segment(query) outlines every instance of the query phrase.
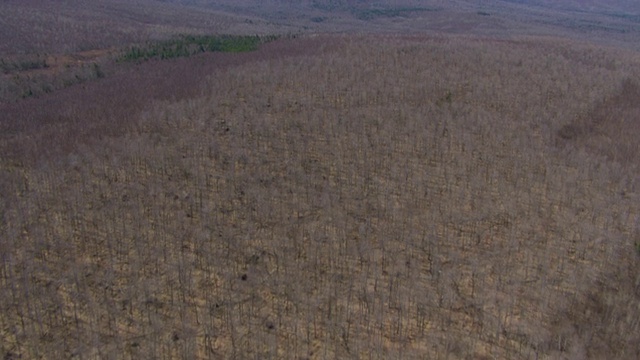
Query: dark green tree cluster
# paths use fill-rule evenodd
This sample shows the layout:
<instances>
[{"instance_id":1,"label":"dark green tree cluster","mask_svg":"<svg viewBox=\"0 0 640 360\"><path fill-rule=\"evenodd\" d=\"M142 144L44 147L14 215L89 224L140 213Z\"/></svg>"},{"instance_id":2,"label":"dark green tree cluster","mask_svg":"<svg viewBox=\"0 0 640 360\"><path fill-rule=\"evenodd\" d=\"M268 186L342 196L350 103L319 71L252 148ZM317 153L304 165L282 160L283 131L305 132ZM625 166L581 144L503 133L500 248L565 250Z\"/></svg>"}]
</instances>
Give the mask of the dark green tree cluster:
<instances>
[{"instance_id":1,"label":"dark green tree cluster","mask_svg":"<svg viewBox=\"0 0 640 360\"><path fill-rule=\"evenodd\" d=\"M0 72L7 74L22 71L45 68L49 66L46 60L46 56L37 55L26 58L13 60L3 59L5 58L0 59Z\"/></svg>"},{"instance_id":2,"label":"dark green tree cluster","mask_svg":"<svg viewBox=\"0 0 640 360\"><path fill-rule=\"evenodd\" d=\"M22 99L41 96L43 94L47 94L59 89L63 89L78 84L97 79L103 78L107 76L102 64L98 62L83 64L79 66L75 66L65 67L62 71L47 73L27 73L25 74L17 73L3 79L0 84L0 101L13 102Z\"/></svg>"},{"instance_id":3,"label":"dark green tree cluster","mask_svg":"<svg viewBox=\"0 0 640 360\"><path fill-rule=\"evenodd\" d=\"M407 16L414 12L432 11L436 11L440 9L435 8L413 7L398 7L396 8L390 8L368 9L353 9L352 12L355 17L361 20L371 20L382 17L386 17L389 18L394 17Z\"/></svg>"},{"instance_id":4,"label":"dark green tree cluster","mask_svg":"<svg viewBox=\"0 0 640 360\"><path fill-rule=\"evenodd\" d=\"M278 36L249 36L217 35L213 36L209 35L184 35L174 39L150 43L140 46L134 46L129 49L120 57L120 61L137 61L153 59L168 59L182 57L188 57L199 53L210 52L245 52L257 50L259 44L274 40Z\"/></svg>"}]
</instances>

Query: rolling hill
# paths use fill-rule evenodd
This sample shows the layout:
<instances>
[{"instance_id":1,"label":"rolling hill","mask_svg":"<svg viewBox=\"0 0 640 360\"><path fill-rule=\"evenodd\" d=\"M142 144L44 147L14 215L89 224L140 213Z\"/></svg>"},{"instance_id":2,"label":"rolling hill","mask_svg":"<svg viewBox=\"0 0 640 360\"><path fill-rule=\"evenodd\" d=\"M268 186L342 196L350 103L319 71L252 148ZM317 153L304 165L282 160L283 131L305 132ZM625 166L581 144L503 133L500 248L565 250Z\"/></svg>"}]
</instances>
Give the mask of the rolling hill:
<instances>
[{"instance_id":1,"label":"rolling hill","mask_svg":"<svg viewBox=\"0 0 640 360\"><path fill-rule=\"evenodd\" d=\"M75 1L1 1L0 7L1 50L0 107L0 357L10 359L640 359L640 127L640 57L633 9L622 2L564 2L557 8L546 2L397 1L391 2L335 1ZM204 51L224 40L228 51Z\"/></svg>"}]
</instances>

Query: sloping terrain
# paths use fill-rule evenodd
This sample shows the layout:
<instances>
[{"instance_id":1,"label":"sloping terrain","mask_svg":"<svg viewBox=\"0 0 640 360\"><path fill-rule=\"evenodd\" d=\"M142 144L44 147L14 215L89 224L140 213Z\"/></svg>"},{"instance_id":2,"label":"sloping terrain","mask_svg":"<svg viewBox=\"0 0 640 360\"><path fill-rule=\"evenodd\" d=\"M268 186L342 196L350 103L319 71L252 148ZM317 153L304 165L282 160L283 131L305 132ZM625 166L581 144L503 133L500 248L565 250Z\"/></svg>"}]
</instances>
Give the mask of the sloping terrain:
<instances>
[{"instance_id":1,"label":"sloping terrain","mask_svg":"<svg viewBox=\"0 0 640 360\"><path fill-rule=\"evenodd\" d=\"M221 13L202 8L181 6L165 2L146 0L136 0L132 1L114 0L101 1L91 0L50 1L42 0L17 1L11 0L0 2L0 33L8 35L0 37L0 54L33 53L66 53L127 45L157 39L163 39L176 34L196 34L200 33L213 34L221 33L232 34L271 34L284 32L278 28L258 19Z\"/></svg>"},{"instance_id":2,"label":"sloping terrain","mask_svg":"<svg viewBox=\"0 0 640 360\"><path fill-rule=\"evenodd\" d=\"M217 0L95 0L83 1L7 0L0 3L0 38L0 354L4 359L361 359L640 359L640 144L640 84L639 25L635 3L622 1L497 1ZM201 53L189 57L121 62L123 51L150 46L187 34L281 34L279 39L242 53Z\"/></svg>"},{"instance_id":3,"label":"sloping terrain","mask_svg":"<svg viewBox=\"0 0 640 360\"><path fill-rule=\"evenodd\" d=\"M637 1L629 0L554 0L504 0L502 1L509 2L544 7L554 9L559 9L588 12L604 12L621 14L636 15L640 14L640 6Z\"/></svg>"},{"instance_id":4,"label":"sloping terrain","mask_svg":"<svg viewBox=\"0 0 640 360\"><path fill-rule=\"evenodd\" d=\"M605 45L639 49L640 21L630 6L616 5L614 10L600 6L586 8L573 6L570 2L560 2L554 5L538 2L418 1L414 0L365 2L359 1L328 1L320 0L295 2L278 0L264 1L157 1L147 0L125 1L119 0L54 2L43 0L11 1L0 2L0 33L9 35L0 38L0 104L55 91L62 88L109 76L112 62L126 47L177 38L186 34L196 35L228 34L293 36L312 33L360 33L389 34L438 33L483 35L504 39L522 36L561 36L584 40Z\"/></svg>"},{"instance_id":5,"label":"sloping terrain","mask_svg":"<svg viewBox=\"0 0 640 360\"><path fill-rule=\"evenodd\" d=\"M559 1L499 1L485 2L458 0L454 1L432 0L428 1L408 0L374 2L321 0L294 1L276 0L263 1L249 0L240 1L178 0L163 1L147 0L126 1L122 0L90 1L73 0L62 2L39 0L20 1L9 0L0 3L0 33L10 34L0 39L0 54L33 53L64 53L107 48L188 33L225 34L292 34L314 32L410 32L430 31L481 34L504 37L526 34L581 35L591 39L603 36L633 46L640 30L639 7L636 3L596 1L589 2Z\"/></svg>"},{"instance_id":6,"label":"sloping terrain","mask_svg":"<svg viewBox=\"0 0 640 360\"><path fill-rule=\"evenodd\" d=\"M33 128L0 138L4 146L15 150L1 160L0 342L5 358L272 358L475 359L638 358L640 285L637 162L622 163L579 141L606 129L605 109L610 106L632 115L635 111L634 95L640 83L638 54L548 39L496 40L469 36L417 36L313 37L296 39L294 45L322 51L213 69L201 93L177 101L165 100L145 109L119 131L85 134L85 141L41 162L28 157L30 145L58 148L65 138L47 137L57 126L82 125L82 120Z\"/></svg>"}]
</instances>

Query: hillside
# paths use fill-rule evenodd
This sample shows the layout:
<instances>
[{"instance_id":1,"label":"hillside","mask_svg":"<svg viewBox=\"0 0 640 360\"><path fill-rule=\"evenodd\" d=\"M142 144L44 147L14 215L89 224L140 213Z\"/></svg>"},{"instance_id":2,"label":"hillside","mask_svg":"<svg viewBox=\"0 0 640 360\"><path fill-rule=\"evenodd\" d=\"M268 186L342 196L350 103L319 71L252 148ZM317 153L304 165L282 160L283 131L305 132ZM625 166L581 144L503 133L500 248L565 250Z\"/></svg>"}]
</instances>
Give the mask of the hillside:
<instances>
[{"instance_id":1,"label":"hillside","mask_svg":"<svg viewBox=\"0 0 640 360\"><path fill-rule=\"evenodd\" d=\"M522 4L544 7L554 9L559 9L589 12L602 12L632 15L638 15L640 12L640 6L637 1L629 0L554 0L503 0L503 1Z\"/></svg>"},{"instance_id":2,"label":"hillside","mask_svg":"<svg viewBox=\"0 0 640 360\"><path fill-rule=\"evenodd\" d=\"M22 1L11 0L0 2L0 33L9 35L0 38L0 54L57 53L66 53L125 46L150 40L164 39L177 34L274 34L298 31L285 25L275 25L256 18L215 11L200 7L186 7L168 2L149 0L99 0L74 0L62 1L34 0Z\"/></svg>"},{"instance_id":3,"label":"hillside","mask_svg":"<svg viewBox=\"0 0 640 360\"><path fill-rule=\"evenodd\" d=\"M344 0L315 0L299 1L277 0L260 1L252 0L170 0L166 1L146 0L125 1L121 0L71 0L60 2L41 0L18 1L10 0L0 2L0 33L10 35L0 38L0 54L65 53L117 47L152 40L164 39L179 34L277 34L366 32L371 33L411 33L427 31L450 33L469 33L503 37L526 34L576 36L591 40L614 41L637 49L637 37L640 33L639 8L634 2L584 1L501 1L483 2L463 0L449 1L437 0L423 1L417 0L379 1L368 2Z\"/></svg>"},{"instance_id":4,"label":"hillside","mask_svg":"<svg viewBox=\"0 0 640 360\"><path fill-rule=\"evenodd\" d=\"M0 1L0 42L0 356L8 359L640 359L640 125L640 79L639 26L631 3L590 1L423 1L155 0Z\"/></svg>"},{"instance_id":5,"label":"hillside","mask_svg":"<svg viewBox=\"0 0 640 360\"><path fill-rule=\"evenodd\" d=\"M437 34L468 34L504 39L532 36L565 37L607 46L615 46L639 50L640 22L630 6L610 8L595 6L588 8L575 6L568 2L550 4L531 1L519 2L435 1L404 0L391 2L331 1L318 0L293 2L280 0L262 1L247 0L243 1L184 1L124 0L51 2L46 0L10 1L0 2L0 33L9 35L0 38L0 103L37 96L110 76L120 68L112 63L130 48L171 41L185 36L250 35L291 37L303 34L335 33L404 34L428 33Z\"/></svg>"},{"instance_id":6,"label":"hillside","mask_svg":"<svg viewBox=\"0 0 640 360\"><path fill-rule=\"evenodd\" d=\"M409 358L634 358L638 356L638 225L637 160L623 163L606 154L613 146L594 148L582 142L604 134L625 141L628 128L610 127L600 115L609 104L632 122L639 112L626 90L639 88L638 57L635 53L541 39L509 41L453 36L371 37L315 37L281 42L292 49L325 49L321 52L270 58L212 71L200 94L177 101L165 100L143 110L125 128L104 137L87 136L83 142L48 161L21 158L33 145L56 149L65 139L45 136L57 128L82 122L53 124L1 139L15 152L0 163L2 179L1 345L6 358ZM624 148L637 155L633 141Z\"/></svg>"}]
</instances>

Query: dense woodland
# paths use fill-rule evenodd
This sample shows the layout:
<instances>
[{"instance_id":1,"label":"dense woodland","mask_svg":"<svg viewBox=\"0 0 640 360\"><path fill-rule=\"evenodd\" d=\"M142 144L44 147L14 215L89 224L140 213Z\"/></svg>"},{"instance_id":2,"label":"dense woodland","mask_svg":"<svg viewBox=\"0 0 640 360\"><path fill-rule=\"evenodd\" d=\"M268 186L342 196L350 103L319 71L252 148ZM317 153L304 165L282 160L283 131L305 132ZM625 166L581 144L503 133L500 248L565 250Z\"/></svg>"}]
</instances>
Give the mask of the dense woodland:
<instances>
[{"instance_id":1,"label":"dense woodland","mask_svg":"<svg viewBox=\"0 0 640 360\"><path fill-rule=\"evenodd\" d=\"M0 105L0 354L6 359L626 359L640 358L640 221L639 174L640 56L633 46L622 48L562 37L435 34L376 34L292 35L261 44L255 51L236 53L204 52L185 57L134 62L106 60L103 77Z\"/></svg>"}]
</instances>

